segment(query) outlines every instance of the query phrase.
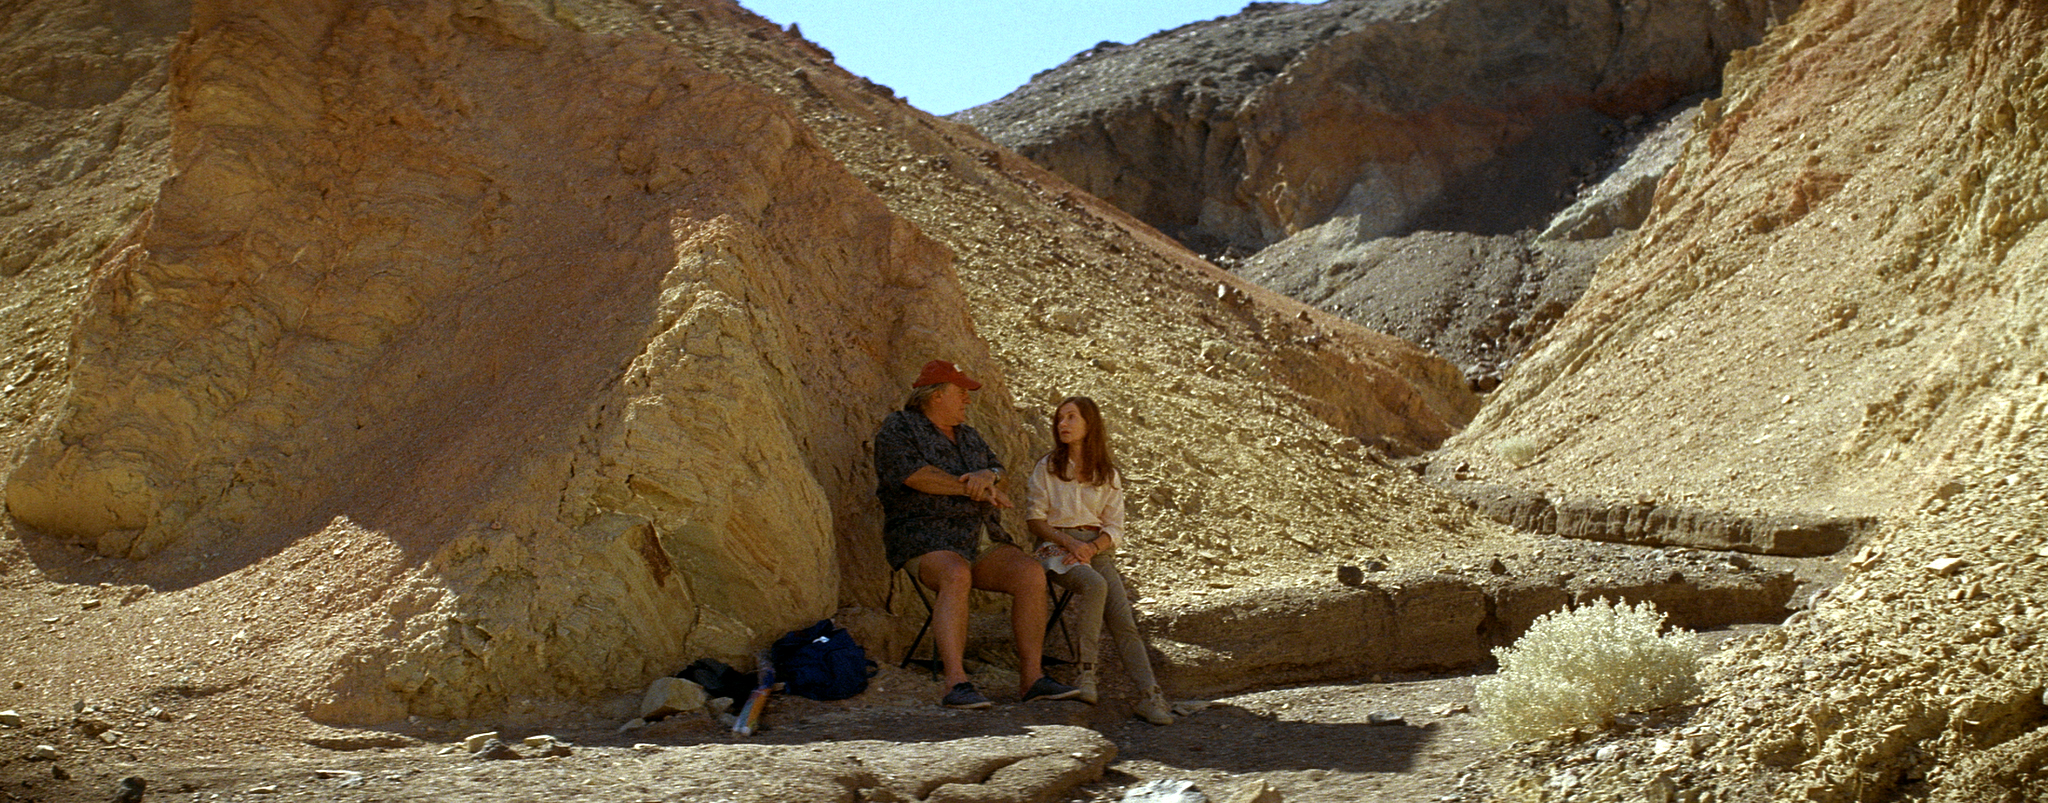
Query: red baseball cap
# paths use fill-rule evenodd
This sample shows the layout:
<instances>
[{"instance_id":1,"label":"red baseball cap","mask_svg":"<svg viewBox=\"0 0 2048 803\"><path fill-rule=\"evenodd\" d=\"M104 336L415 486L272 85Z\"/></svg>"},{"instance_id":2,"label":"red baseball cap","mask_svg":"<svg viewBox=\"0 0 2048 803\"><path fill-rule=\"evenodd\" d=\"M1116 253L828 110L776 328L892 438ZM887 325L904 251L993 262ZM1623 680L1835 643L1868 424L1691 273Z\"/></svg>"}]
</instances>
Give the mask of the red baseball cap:
<instances>
[{"instance_id":1,"label":"red baseball cap","mask_svg":"<svg viewBox=\"0 0 2048 803\"><path fill-rule=\"evenodd\" d=\"M925 365L921 373L913 384L913 388L944 383L949 383L970 391L978 390L982 385L960 371L953 363L942 360L933 360Z\"/></svg>"}]
</instances>

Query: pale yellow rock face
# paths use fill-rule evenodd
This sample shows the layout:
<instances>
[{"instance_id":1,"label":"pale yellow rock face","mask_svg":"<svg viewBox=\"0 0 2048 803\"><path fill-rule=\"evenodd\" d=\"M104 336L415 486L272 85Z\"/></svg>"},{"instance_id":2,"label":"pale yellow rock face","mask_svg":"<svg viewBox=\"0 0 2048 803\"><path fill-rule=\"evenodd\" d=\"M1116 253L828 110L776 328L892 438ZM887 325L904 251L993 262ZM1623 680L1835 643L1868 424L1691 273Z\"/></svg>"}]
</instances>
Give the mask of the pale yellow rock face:
<instances>
[{"instance_id":1,"label":"pale yellow rock face","mask_svg":"<svg viewBox=\"0 0 2048 803\"><path fill-rule=\"evenodd\" d=\"M305 540L362 549L362 561L338 562L351 604L385 638L365 639L308 698L317 717L368 722L410 712L451 715L505 700L633 688L705 654L738 661L777 633L833 613L843 561L879 562L866 439L925 359L943 355L998 381L965 316L950 253L889 212L762 91L707 72L653 38L577 31L518 8L432 2L403 15L386 6L200 3L173 67L173 172L156 206L98 272L74 336L72 396L55 428L34 444L7 486L7 508L24 523L200 582L260 563Z\"/></svg>"}]
</instances>

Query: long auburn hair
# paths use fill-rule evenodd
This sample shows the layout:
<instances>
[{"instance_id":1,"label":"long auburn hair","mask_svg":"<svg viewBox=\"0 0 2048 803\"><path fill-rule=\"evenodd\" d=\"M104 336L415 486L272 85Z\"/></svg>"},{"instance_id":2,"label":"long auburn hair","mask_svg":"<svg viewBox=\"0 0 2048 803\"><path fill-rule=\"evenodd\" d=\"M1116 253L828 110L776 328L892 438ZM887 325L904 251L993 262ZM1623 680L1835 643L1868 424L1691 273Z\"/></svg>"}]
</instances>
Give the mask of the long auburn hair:
<instances>
[{"instance_id":1,"label":"long auburn hair","mask_svg":"<svg viewBox=\"0 0 2048 803\"><path fill-rule=\"evenodd\" d=\"M1110 482L1117 477L1117 469L1111 458L1108 443L1108 434L1098 405L1091 398L1083 396L1069 396L1056 405L1051 415L1054 445L1048 455L1049 471L1063 481L1078 481L1085 484L1099 486ZM1075 406L1087 427L1087 431L1075 455L1068 444L1058 439L1058 411L1069 405ZM1068 476L1070 464L1076 469L1073 476Z\"/></svg>"}]
</instances>

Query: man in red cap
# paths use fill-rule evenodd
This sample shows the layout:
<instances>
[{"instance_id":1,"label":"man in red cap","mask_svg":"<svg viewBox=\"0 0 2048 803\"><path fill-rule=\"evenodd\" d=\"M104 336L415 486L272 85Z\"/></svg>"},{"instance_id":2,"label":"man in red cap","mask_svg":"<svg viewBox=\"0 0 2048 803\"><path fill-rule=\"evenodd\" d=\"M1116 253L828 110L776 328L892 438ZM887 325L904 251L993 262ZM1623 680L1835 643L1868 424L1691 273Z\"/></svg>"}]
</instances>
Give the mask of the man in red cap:
<instances>
[{"instance_id":1,"label":"man in red cap","mask_svg":"<svg viewBox=\"0 0 2048 803\"><path fill-rule=\"evenodd\" d=\"M965 423L971 393L982 386L947 360L933 360L924 366L904 407L888 415L874 439L878 491L885 513L885 548L891 567L904 569L936 593L931 616L935 645L949 689L940 702L947 707L977 709L993 705L968 679L963 667L971 589L999 591L1013 596L1011 618L1020 672L1020 695L1024 701L1071 699L1080 691L1043 675L1040 663L1048 609L1044 569L1014 544L1000 526L1000 509L1014 506L1000 487L1002 464L976 430Z\"/></svg>"}]
</instances>

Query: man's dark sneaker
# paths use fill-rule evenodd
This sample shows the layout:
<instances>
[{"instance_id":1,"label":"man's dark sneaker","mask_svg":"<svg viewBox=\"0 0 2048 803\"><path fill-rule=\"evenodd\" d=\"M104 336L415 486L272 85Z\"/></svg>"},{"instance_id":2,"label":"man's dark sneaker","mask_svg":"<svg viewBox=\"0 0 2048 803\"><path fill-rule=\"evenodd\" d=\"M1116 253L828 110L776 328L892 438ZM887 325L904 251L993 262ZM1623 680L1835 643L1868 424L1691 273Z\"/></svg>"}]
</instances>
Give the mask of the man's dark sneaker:
<instances>
[{"instance_id":1,"label":"man's dark sneaker","mask_svg":"<svg viewBox=\"0 0 2048 803\"><path fill-rule=\"evenodd\" d=\"M994 703L976 690L972 682L962 682L954 685L951 690L941 700L942 706L957 709L985 709L991 707Z\"/></svg>"},{"instance_id":2,"label":"man's dark sneaker","mask_svg":"<svg viewBox=\"0 0 2048 803\"><path fill-rule=\"evenodd\" d=\"M1023 701L1028 702L1035 700L1065 700L1074 698L1083 694L1081 689L1061 683L1049 677L1041 676L1027 691L1023 696Z\"/></svg>"}]
</instances>

